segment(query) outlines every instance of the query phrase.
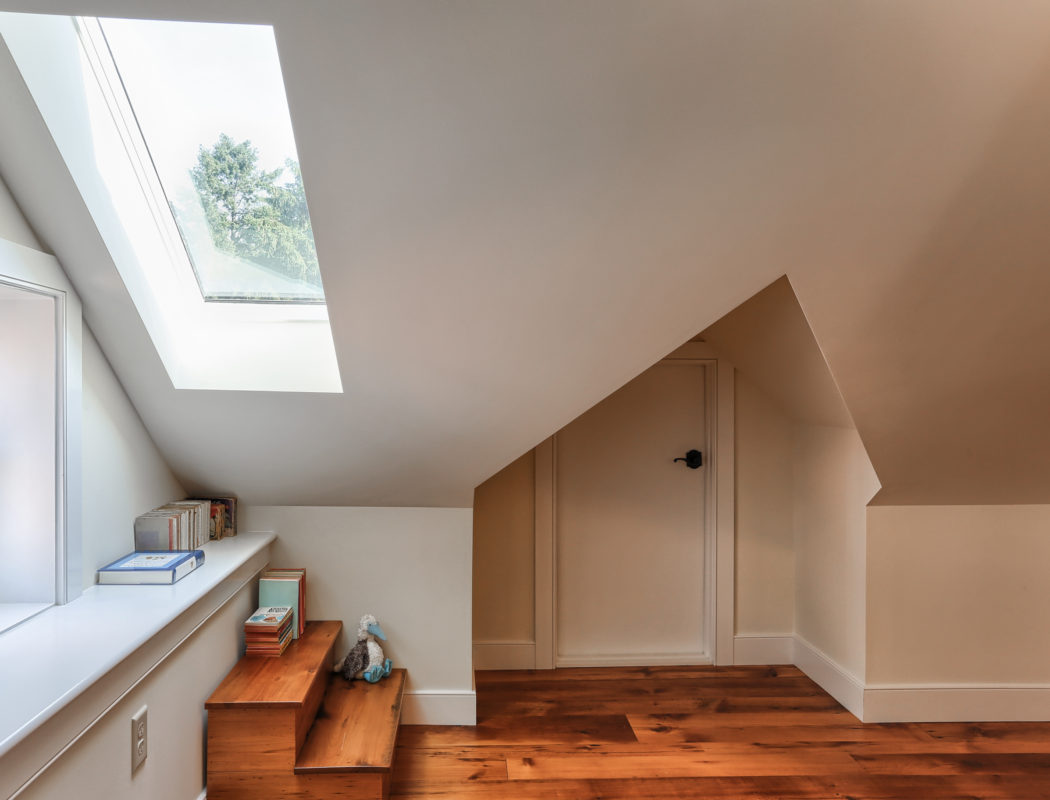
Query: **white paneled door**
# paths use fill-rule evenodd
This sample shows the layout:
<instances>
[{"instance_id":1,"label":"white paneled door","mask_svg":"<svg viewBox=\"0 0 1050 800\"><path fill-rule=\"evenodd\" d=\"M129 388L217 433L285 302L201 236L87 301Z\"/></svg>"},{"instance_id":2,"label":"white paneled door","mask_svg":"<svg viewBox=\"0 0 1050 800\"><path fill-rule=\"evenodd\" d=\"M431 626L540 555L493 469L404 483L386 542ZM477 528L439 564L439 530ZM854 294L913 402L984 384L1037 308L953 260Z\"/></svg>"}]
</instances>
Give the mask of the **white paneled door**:
<instances>
[{"instance_id":1,"label":"white paneled door","mask_svg":"<svg viewBox=\"0 0 1050 800\"><path fill-rule=\"evenodd\" d=\"M704 662L704 497L706 462L696 470L673 460L693 449L705 451L705 367L702 363L665 361L654 366L565 427L556 435L556 662L557 666L689 663Z\"/></svg>"}]
</instances>

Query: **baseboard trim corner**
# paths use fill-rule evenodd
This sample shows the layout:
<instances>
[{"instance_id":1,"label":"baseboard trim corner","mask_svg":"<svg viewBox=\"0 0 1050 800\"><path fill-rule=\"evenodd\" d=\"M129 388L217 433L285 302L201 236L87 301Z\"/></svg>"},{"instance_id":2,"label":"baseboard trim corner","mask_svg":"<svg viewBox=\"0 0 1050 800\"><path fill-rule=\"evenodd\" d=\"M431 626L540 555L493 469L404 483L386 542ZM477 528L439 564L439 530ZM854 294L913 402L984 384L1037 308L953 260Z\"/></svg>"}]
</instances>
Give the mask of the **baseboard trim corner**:
<instances>
[{"instance_id":1,"label":"baseboard trim corner","mask_svg":"<svg viewBox=\"0 0 1050 800\"><path fill-rule=\"evenodd\" d=\"M466 691L434 692L423 691L417 692L406 692L403 698L401 717L402 725L424 725L469 726L476 725L476 692L472 690Z\"/></svg>"},{"instance_id":2,"label":"baseboard trim corner","mask_svg":"<svg viewBox=\"0 0 1050 800\"><path fill-rule=\"evenodd\" d=\"M796 666L860 720L864 720L865 698L865 687L863 683L829 656L796 633L794 637L794 662Z\"/></svg>"}]
</instances>

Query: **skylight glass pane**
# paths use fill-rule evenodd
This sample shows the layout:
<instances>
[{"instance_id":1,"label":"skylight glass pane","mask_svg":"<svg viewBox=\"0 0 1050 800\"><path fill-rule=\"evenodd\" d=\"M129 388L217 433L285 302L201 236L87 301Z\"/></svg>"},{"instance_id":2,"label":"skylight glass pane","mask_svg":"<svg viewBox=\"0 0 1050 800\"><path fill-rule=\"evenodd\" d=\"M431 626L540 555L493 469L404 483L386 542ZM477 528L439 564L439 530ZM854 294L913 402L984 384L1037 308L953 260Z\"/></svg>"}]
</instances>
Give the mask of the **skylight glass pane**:
<instances>
[{"instance_id":1,"label":"skylight glass pane","mask_svg":"<svg viewBox=\"0 0 1050 800\"><path fill-rule=\"evenodd\" d=\"M204 299L214 301L323 303L323 290L273 32L268 26L113 19L100 19L101 27L178 229Z\"/></svg>"}]
</instances>

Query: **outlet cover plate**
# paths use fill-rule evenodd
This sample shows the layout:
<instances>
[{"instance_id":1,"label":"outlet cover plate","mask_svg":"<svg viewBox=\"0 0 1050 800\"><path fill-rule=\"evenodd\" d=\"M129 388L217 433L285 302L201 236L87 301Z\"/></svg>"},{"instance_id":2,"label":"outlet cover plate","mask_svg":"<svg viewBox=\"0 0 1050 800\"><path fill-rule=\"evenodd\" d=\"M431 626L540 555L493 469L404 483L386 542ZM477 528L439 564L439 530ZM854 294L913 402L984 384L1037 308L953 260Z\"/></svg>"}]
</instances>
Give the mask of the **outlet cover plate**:
<instances>
[{"instance_id":1,"label":"outlet cover plate","mask_svg":"<svg viewBox=\"0 0 1050 800\"><path fill-rule=\"evenodd\" d=\"M136 770L146 758L148 753L148 706L144 706L131 718L132 773Z\"/></svg>"}]
</instances>

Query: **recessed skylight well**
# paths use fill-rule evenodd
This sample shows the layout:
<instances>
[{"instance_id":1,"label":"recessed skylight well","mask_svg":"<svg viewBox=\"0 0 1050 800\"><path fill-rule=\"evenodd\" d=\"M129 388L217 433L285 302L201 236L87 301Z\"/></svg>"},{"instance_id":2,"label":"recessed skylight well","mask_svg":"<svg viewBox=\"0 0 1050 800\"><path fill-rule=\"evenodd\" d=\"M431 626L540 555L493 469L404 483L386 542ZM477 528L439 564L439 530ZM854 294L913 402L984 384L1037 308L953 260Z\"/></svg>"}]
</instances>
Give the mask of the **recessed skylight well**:
<instances>
[{"instance_id":1,"label":"recessed skylight well","mask_svg":"<svg viewBox=\"0 0 1050 800\"><path fill-rule=\"evenodd\" d=\"M26 81L176 388L341 392L310 216L272 27L256 25L0 14L0 31Z\"/></svg>"}]
</instances>

